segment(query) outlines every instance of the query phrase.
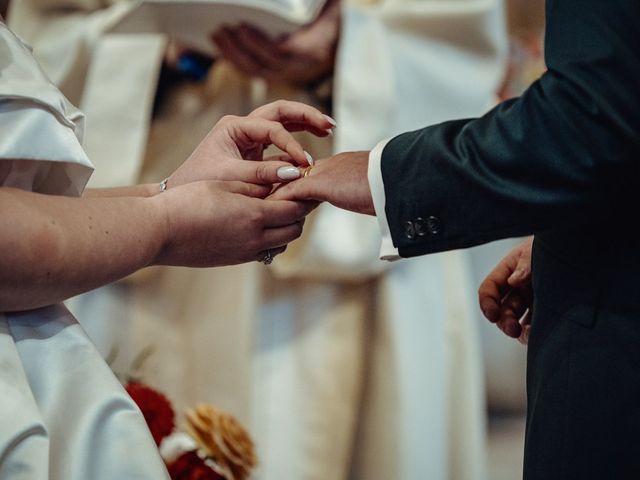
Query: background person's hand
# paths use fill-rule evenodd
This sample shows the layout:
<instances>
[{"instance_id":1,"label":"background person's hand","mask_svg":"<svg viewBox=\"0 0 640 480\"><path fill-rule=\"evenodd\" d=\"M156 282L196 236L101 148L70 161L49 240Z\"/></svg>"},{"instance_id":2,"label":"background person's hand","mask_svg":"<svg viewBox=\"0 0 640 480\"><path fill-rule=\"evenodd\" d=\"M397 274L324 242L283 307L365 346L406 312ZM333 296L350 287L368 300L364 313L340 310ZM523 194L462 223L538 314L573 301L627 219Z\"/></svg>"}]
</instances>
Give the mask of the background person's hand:
<instances>
[{"instance_id":1,"label":"background person's hand","mask_svg":"<svg viewBox=\"0 0 640 480\"><path fill-rule=\"evenodd\" d=\"M375 215L375 211L368 181L368 168L369 152L365 151L341 153L329 158L317 161L308 176L281 186L268 198L283 200L312 201L328 202L337 207L359 213Z\"/></svg>"},{"instance_id":2,"label":"background person's hand","mask_svg":"<svg viewBox=\"0 0 640 480\"><path fill-rule=\"evenodd\" d=\"M309 156L290 132L307 131L321 137L328 136L336 123L313 107L300 103L281 100L259 108L246 117L226 116L219 121L186 161L169 178L167 185L169 189L177 186L196 181L213 180L241 181L255 184L270 185L296 179L301 175L298 166L308 166ZM283 151L283 155L262 161L264 150L272 144Z\"/></svg>"},{"instance_id":3,"label":"background person's hand","mask_svg":"<svg viewBox=\"0 0 640 480\"><path fill-rule=\"evenodd\" d=\"M491 322L496 324L508 336L519 339L525 345L528 341L532 312L533 294L531 284L531 259L533 236L510 251L487 276L480 286L478 292L480 307L485 317Z\"/></svg>"},{"instance_id":4,"label":"background person's hand","mask_svg":"<svg viewBox=\"0 0 640 480\"><path fill-rule=\"evenodd\" d=\"M232 28L228 27L221 29L212 36L222 58L226 59L241 71L247 74L264 78L271 81L284 81L300 85L314 83L333 72L340 27L340 9L339 0L328 0L322 11L314 22L283 38L272 39L255 27L244 25Z\"/></svg>"},{"instance_id":5,"label":"background person's hand","mask_svg":"<svg viewBox=\"0 0 640 480\"><path fill-rule=\"evenodd\" d=\"M268 250L274 256L284 251L287 244L301 235L305 217L314 208L313 204L289 201L272 201L263 199L271 191L270 187L234 182L203 181L191 183L173 188L152 198L166 214L166 225L163 247L153 263L159 265L173 265L195 267L211 267L237 264L260 260Z\"/></svg>"}]
</instances>

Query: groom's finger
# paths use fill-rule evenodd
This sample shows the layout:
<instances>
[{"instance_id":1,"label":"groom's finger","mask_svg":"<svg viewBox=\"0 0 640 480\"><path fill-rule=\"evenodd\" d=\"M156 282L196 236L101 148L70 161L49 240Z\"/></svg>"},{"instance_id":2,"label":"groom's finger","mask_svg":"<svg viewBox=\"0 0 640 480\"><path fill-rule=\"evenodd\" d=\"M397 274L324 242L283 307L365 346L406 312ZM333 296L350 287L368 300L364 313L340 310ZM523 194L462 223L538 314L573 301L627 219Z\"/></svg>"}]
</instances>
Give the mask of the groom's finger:
<instances>
[{"instance_id":1,"label":"groom's finger","mask_svg":"<svg viewBox=\"0 0 640 480\"><path fill-rule=\"evenodd\" d=\"M513 338L519 338L522 334L522 325L520 321L530 309L533 297L530 289L525 288L521 289L512 289L509 293L502 301L502 305L500 317L496 324L504 333Z\"/></svg>"},{"instance_id":2,"label":"groom's finger","mask_svg":"<svg viewBox=\"0 0 640 480\"><path fill-rule=\"evenodd\" d=\"M531 329L531 323L533 312L531 308L522 320L521 319L522 332L518 340L522 344L527 346Z\"/></svg>"},{"instance_id":3,"label":"groom's finger","mask_svg":"<svg viewBox=\"0 0 640 480\"><path fill-rule=\"evenodd\" d=\"M519 322L519 318L512 309L506 308L501 310L500 315L496 323L499 329L508 336L514 338L518 338L520 335L522 330L521 326Z\"/></svg>"},{"instance_id":4,"label":"groom's finger","mask_svg":"<svg viewBox=\"0 0 640 480\"><path fill-rule=\"evenodd\" d=\"M281 186L278 188L270 195L269 199L274 200L308 201L325 201L317 193L317 186L318 180L313 178L311 175Z\"/></svg>"},{"instance_id":5,"label":"groom's finger","mask_svg":"<svg viewBox=\"0 0 640 480\"><path fill-rule=\"evenodd\" d=\"M523 287L529 284L531 280L531 249L525 249L520 255L513 272L507 282L513 287Z\"/></svg>"},{"instance_id":6,"label":"groom's finger","mask_svg":"<svg viewBox=\"0 0 640 480\"><path fill-rule=\"evenodd\" d=\"M509 309L518 319L522 318L531 305L532 299L532 292L528 289L512 289L502 301L502 310Z\"/></svg>"},{"instance_id":7,"label":"groom's finger","mask_svg":"<svg viewBox=\"0 0 640 480\"><path fill-rule=\"evenodd\" d=\"M480 285L478 291L478 297L480 308L484 315L489 321L494 323L499 320L502 300L511 288L508 281L514 270L517 262L516 258L509 253L486 277Z\"/></svg>"}]
</instances>

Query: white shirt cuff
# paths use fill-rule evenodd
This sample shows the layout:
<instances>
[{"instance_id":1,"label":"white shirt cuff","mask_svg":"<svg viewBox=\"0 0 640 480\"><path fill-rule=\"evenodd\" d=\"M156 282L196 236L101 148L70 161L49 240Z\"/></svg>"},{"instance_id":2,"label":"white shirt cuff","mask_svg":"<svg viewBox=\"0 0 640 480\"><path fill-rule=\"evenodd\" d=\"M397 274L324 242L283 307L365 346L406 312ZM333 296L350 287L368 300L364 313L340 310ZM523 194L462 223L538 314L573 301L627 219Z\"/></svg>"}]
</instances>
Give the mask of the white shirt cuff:
<instances>
[{"instance_id":1,"label":"white shirt cuff","mask_svg":"<svg viewBox=\"0 0 640 480\"><path fill-rule=\"evenodd\" d=\"M383 260L393 261L401 258L397 249L393 244L389 226L387 220L385 208L386 200L381 168L382 151L390 139L379 142L376 146L369 154L368 179L374 206L382 238L380 253L380 258Z\"/></svg>"}]
</instances>

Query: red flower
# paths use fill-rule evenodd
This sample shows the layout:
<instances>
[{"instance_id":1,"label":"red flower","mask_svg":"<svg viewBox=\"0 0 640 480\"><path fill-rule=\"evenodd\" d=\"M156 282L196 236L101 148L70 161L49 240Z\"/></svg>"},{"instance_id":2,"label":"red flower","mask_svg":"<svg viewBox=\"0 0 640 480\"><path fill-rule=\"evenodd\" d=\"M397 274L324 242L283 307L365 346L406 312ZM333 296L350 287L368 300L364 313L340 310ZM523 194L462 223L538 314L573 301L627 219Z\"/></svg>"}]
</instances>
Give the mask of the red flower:
<instances>
[{"instance_id":1,"label":"red flower","mask_svg":"<svg viewBox=\"0 0 640 480\"><path fill-rule=\"evenodd\" d=\"M225 478L210 467L198 456L195 450L184 453L180 456L172 463L167 467L172 480L225 480Z\"/></svg>"},{"instance_id":2,"label":"red flower","mask_svg":"<svg viewBox=\"0 0 640 480\"><path fill-rule=\"evenodd\" d=\"M175 426L175 415L170 402L165 396L153 389L141 383L133 382L126 385L125 389L141 410L148 426L157 445L160 445L161 441L172 432Z\"/></svg>"}]
</instances>

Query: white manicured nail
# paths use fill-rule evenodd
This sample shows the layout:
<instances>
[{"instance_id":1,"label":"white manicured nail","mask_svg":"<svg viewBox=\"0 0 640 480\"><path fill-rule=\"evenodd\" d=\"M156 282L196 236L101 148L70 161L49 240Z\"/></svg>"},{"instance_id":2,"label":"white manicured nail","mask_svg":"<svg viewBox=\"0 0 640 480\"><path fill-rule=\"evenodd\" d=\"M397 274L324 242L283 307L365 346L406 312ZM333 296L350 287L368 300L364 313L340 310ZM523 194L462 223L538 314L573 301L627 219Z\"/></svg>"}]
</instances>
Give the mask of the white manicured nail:
<instances>
[{"instance_id":1,"label":"white manicured nail","mask_svg":"<svg viewBox=\"0 0 640 480\"><path fill-rule=\"evenodd\" d=\"M277 171L277 175L279 179L284 180L292 180L296 179L300 177L300 171L297 167L291 166L282 166Z\"/></svg>"},{"instance_id":2,"label":"white manicured nail","mask_svg":"<svg viewBox=\"0 0 640 480\"><path fill-rule=\"evenodd\" d=\"M306 151L304 151L305 155L309 165L312 166L314 165L314 160L312 156Z\"/></svg>"},{"instance_id":3,"label":"white manicured nail","mask_svg":"<svg viewBox=\"0 0 640 480\"><path fill-rule=\"evenodd\" d=\"M336 121L331 117L325 114L323 114L324 116L327 120L332 126L332 127L336 127L337 125Z\"/></svg>"},{"instance_id":4,"label":"white manicured nail","mask_svg":"<svg viewBox=\"0 0 640 480\"><path fill-rule=\"evenodd\" d=\"M333 130L331 129L326 129L325 132L327 133L329 137L333 137L334 135Z\"/></svg>"}]
</instances>

